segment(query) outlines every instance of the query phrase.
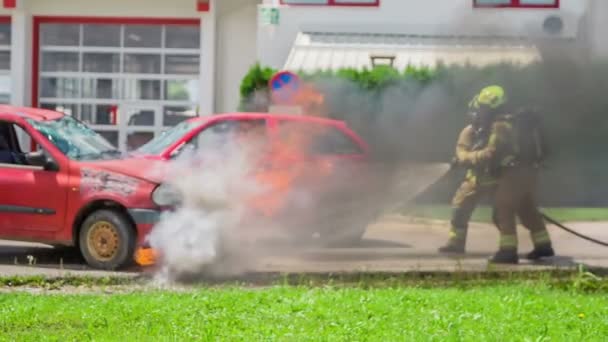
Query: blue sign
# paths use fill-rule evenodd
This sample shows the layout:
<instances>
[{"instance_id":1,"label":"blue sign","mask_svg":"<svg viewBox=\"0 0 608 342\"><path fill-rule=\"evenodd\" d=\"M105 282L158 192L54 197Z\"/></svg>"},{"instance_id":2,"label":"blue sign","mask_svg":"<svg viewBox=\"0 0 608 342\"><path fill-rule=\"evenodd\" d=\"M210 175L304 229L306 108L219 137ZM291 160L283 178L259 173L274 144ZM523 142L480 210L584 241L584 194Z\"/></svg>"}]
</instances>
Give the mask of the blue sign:
<instances>
[{"instance_id":1,"label":"blue sign","mask_svg":"<svg viewBox=\"0 0 608 342\"><path fill-rule=\"evenodd\" d=\"M282 71L277 73L271 78L270 83L270 88L274 102L282 104L287 104L293 101L299 90L301 82L299 76L291 72L287 71Z\"/></svg>"}]
</instances>

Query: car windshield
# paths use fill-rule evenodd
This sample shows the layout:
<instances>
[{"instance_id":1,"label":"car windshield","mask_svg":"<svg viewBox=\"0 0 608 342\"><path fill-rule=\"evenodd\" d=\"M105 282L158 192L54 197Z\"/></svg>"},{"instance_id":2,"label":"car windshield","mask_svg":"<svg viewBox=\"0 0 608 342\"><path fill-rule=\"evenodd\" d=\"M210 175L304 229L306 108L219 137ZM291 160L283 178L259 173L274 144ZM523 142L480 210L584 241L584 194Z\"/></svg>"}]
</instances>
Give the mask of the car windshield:
<instances>
[{"instance_id":1,"label":"car windshield","mask_svg":"<svg viewBox=\"0 0 608 342\"><path fill-rule=\"evenodd\" d=\"M161 154L169 147L179 140L183 136L192 129L200 125L200 122L194 121L185 121L164 132L159 136L151 140L147 143L137 149L136 152L138 153L150 155L157 155Z\"/></svg>"},{"instance_id":2,"label":"car windshield","mask_svg":"<svg viewBox=\"0 0 608 342\"><path fill-rule=\"evenodd\" d=\"M119 157L121 154L113 145L100 135L81 122L69 116L64 116L59 119L47 121L37 121L28 119L28 122L38 131L42 134L62 152L69 158L75 160L87 160L106 159Z\"/></svg>"}]
</instances>

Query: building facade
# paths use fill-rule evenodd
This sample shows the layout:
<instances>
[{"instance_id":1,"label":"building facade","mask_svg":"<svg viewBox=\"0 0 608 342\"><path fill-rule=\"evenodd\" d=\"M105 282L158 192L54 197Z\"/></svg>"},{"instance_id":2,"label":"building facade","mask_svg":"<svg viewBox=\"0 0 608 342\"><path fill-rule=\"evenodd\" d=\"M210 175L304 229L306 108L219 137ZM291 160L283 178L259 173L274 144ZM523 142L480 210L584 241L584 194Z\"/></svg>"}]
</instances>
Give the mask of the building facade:
<instances>
[{"instance_id":1,"label":"building facade","mask_svg":"<svg viewBox=\"0 0 608 342\"><path fill-rule=\"evenodd\" d=\"M608 25L608 2L600 0L352 0L266 0L260 7L260 22L258 34L258 56L263 63L274 67L295 70L335 69L341 67L367 68L373 64L390 62L398 68L410 64L431 66L441 61L448 64L470 63L483 65L503 61L510 61L526 63L541 58L550 52L561 54L565 51L584 52L591 58L608 56L608 44L603 33Z\"/></svg>"},{"instance_id":2,"label":"building facade","mask_svg":"<svg viewBox=\"0 0 608 342\"><path fill-rule=\"evenodd\" d=\"M138 146L184 119L197 115L206 115L236 107L240 79L255 59L256 20L256 2L233 0L224 2L209 0L108 0L104 1L84 0L3 0L0 16L0 102L17 105L34 106L58 110L81 119L124 151ZM234 94L229 101L227 93Z\"/></svg>"},{"instance_id":3,"label":"building facade","mask_svg":"<svg viewBox=\"0 0 608 342\"><path fill-rule=\"evenodd\" d=\"M376 63L391 63L398 67L408 64L433 64L440 60L459 63L467 61L482 64L504 59L526 62L542 58L541 46L547 42L572 47L598 58L608 56L608 41L603 33L608 29L608 1L602 0L173 0L0 0L0 103L56 109L78 117L123 150L134 148L188 117L236 110L239 102L239 86L249 67L257 61L279 69L307 70L370 66Z\"/></svg>"}]
</instances>

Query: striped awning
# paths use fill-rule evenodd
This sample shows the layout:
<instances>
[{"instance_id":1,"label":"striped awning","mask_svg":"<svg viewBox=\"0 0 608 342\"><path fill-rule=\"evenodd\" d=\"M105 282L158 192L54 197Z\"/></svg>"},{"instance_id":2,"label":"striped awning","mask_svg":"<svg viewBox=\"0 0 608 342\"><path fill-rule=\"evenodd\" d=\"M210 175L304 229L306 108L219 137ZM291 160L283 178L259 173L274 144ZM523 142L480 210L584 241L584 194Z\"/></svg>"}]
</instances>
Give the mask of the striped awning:
<instances>
[{"instance_id":1,"label":"striped awning","mask_svg":"<svg viewBox=\"0 0 608 342\"><path fill-rule=\"evenodd\" d=\"M440 62L446 65L452 64L481 66L505 62L517 64L528 64L541 59L540 51L535 45L523 39L493 37L419 36L400 34L329 33L323 32L300 32L297 36L284 68L287 70L298 71L334 70L342 68L353 68L357 69L368 68L377 63L390 63L400 70L410 65L435 67Z\"/></svg>"}]
</instances>

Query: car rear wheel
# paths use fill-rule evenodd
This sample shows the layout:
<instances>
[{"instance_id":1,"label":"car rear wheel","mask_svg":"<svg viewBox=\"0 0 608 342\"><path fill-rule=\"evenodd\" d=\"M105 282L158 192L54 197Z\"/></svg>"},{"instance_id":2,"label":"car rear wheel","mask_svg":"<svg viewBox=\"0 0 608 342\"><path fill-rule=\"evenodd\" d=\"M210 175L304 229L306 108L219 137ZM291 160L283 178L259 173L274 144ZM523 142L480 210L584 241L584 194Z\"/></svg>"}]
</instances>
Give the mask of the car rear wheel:
<instances>
[{"instance_id":1,"label":"car rear wheel","mask_svg":"<svg viewBox=\"0 0 608 342\"><path fill-rule=\"evenodd\" d=\"M79 244L81 252L84 258L90 266L98 269L111 270L115 270L129 266L133 262L133 258L136 241L136 234L131 224L126 216L122 213L110 210L98 210L89 215L82 225L79 236Z\"/></svg>"}]
</instances>

